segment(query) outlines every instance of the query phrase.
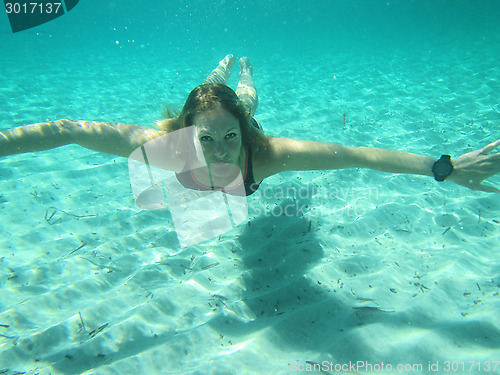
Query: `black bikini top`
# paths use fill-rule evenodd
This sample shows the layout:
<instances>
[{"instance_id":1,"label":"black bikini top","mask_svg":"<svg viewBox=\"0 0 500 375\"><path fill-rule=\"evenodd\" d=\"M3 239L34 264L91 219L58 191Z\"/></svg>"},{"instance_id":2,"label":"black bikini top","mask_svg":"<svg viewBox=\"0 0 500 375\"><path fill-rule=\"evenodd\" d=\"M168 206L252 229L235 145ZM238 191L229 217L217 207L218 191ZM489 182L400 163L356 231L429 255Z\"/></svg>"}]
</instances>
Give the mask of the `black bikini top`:
<instances>
[{"instance_id":1,"label":"black bikini top","mask_svg":"<svg viewBox=\"0 0 500 375\"><path fill-rule=\"evenodd\" d=\"M241 195L241 182L239 185L229 188L222 188L207 186L197 181L194 176L192 168L187 168L185 167L183 171L176 174L177 179L181 185L188 189L202 191L212 190L219 191L232 195ZM249 148L245 146L246 155L245 166L245 170L243 179L243 183L245 191L245 195L248 196L254 193L258 189L260 185L255 182L253 174L252 159L252 155Z\"/></svg>"}]
</instances>

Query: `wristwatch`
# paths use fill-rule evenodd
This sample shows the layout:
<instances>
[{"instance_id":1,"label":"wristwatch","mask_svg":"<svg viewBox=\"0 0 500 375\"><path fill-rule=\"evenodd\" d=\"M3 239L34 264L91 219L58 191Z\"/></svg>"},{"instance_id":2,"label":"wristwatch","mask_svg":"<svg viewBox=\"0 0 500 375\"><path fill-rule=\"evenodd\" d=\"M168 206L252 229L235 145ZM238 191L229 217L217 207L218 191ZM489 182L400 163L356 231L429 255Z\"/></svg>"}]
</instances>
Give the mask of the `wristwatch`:
<instances>
[{"instance_id":1,"label":"wristwatch","mask_svg":"<svg viewBox=\"0 0 500 375\"><path fill-rule=\"evenodd\" d=\"M451 156L449 155L442 155L441 158L434 163L432 168L432 172L434 176L435 180L440 182L445 180L452 172L454 168L452 163L451 160Z\"/></svg>"}]
</instances>

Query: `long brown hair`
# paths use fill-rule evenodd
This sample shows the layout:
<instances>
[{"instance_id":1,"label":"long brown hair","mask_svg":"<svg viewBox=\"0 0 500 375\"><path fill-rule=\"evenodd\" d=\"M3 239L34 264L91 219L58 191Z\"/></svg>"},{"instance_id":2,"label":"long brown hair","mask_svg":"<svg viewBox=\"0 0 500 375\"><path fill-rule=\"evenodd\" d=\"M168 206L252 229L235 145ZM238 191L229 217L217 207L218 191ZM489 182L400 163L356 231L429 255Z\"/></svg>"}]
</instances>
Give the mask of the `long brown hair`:
<instances>
[{"instance_id":1,"label":"long brown hair","mask_svg":"<svg viewBox=\"0 0 500 375\"><path fill-rule=\"evenodd\" d=\"M201 85L192 90L187 99L180 114L176 117L164 120L158 123L158 127L166 132L170 132L193 125L193 120L194 116L206 110L214 109L219 105L225 110L233 115L239 122L242 135L242 143L246 146L254 145L264 147L268 144L267 137L250 123L250 118L249 111L239 99L234 91L226 85L209 83ZM169 115L172 112L168 111Z\"/></svg>"}]
</instances>

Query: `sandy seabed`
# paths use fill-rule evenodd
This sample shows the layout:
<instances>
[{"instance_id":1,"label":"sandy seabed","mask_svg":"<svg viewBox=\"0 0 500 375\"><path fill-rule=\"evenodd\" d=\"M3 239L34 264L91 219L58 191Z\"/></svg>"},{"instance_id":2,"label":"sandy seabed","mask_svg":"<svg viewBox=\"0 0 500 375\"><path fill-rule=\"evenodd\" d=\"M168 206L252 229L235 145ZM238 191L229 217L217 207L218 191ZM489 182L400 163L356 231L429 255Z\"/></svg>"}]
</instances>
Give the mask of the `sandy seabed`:
<instances>
[{"instance_id":1,"label":"sandy seabed","mask_svg":"<svg viewBox=\"0 0 500 375\"><path fill-rule=\"evenodd\" d=\"M248 197L248 219L232 230L201 244L180 248L170 212L137 209L131 193L126 160L69 146L45 152L5 158L0 161L0 373L9 374L289 374L313 369L331 372L368 374L390 369L404 373L428 373L454 365L457 373L476 373L488 366L500 374L500 268L499 264L500 204L496 195L471 191L448 182L439 184L428 177L386 174L365 170L288 172L266 179L256 195ZM500 86L500 74L495 57L473 49L459 53L400 54L372 57L330 53L316 59L255 56L256 79L262 100L256 116L269 134L359 146L383 147L435 156L450 152L453 158L498 139L499 109L494 97ZM194 86L214 65L192 60L139 75L142 65L95 67L90 63L81 73L48 71L30 90L40 95L20 94L16 89L23 78L4 70L5 83L2 94L11 98L0 113L3 128L62 117L151 124L165 99L181 104L187 92L177 87ZM99 82L118 82L127 67L128 82L98 90ZM61 97L68 81L79 87L76 97ZM152 82L171 81L170 92L160 94L162 88ZM84 77L92 72L96 87L87 84ZM57 83L50 87L51 75L58 75ZM65 99L73 102L67 109L61 104ZM499 185L498 176L490 180Z\"/></svg>"}]
</instances>

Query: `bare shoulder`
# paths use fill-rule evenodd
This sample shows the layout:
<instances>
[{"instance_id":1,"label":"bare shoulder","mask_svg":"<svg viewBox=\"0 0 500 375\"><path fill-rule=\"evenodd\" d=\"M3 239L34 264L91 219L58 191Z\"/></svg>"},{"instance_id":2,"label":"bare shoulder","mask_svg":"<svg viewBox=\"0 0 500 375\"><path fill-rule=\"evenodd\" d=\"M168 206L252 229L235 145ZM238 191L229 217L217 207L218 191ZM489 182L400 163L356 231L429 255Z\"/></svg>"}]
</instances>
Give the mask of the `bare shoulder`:
<instances>
[{"instance_id":1,"label":"bare shoulder","mask_svg":"<svg viewBox=\"0 0 500 375\"><path fill-rule=\"evenodd\" d=\"M280 172L293 170L297 171L337 169L352 167L355 163L355 159L352 147L343 146L338 144L268 136L268 147L264 149L257 149L254 158L254 171L255 181L258 178L265 178Z\"/></svg>"},{"instance_id":2,"label":"bare shoulder","mask_svg":"<svg viewBox=\"0 0 500 375\"><path fill-rule=\"evenodd\" d=\"M253 167L254 178L257 183L268 177L277 173L278 173L277 168L278 160L282 159L282 155L286 153L287 148L286 143L287 139L270 136L266 136L268 143L267 147L257 146L252 147Z\"/></svg>"}]
</instances>

